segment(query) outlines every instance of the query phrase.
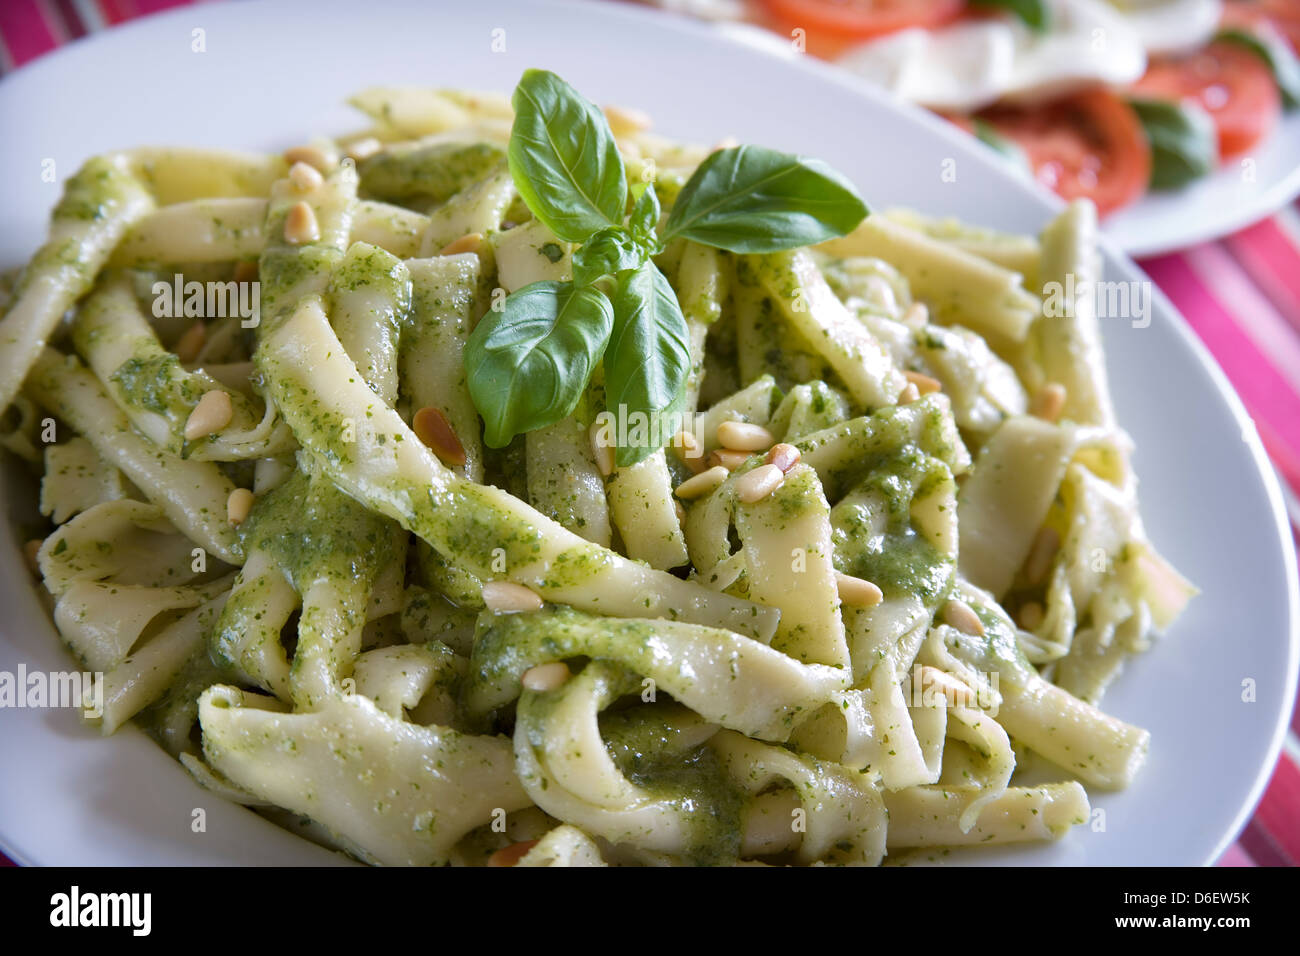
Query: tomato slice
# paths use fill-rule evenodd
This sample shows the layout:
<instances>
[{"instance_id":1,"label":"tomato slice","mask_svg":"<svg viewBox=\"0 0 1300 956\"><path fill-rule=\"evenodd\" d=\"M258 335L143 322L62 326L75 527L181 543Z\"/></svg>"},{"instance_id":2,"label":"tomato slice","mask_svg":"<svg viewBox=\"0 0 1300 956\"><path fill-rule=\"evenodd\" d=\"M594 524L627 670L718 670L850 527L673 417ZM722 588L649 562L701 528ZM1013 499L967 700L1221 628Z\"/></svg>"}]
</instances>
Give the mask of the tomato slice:
<instances>
[{"instance_id":1,"label":"tomato slice","mask_svg":"<svg viewBox=\"0 0 1300 956\"><path fill-rule=\"evenodd\" d=\"M1145 75L1133 86L1134 93L1159 99L1190 100L1205 109L1213 119L1217 130L1220 158L1231 157L1248 151L1272 131L1281 114L1280 94L1268 66L1256 54L1236 44L1217 42L1184 57L1152 61Z\"/></svg>"},{"instance_id":2,"label":"tomato slice","mask_svg":"<svg viewBox=\"0 0 1300 956\"><path fill-rule=\"evenodd\" d=\"M1289 42L1294 51L1300 54L1300 0L1229 0L1224 7L1221 23L1226 27L1250 27L1260 22L1268 22L1278 30Z\"/></svg>"},{"instance_id":3,"label":"tomato slice","mask_svg":"<svg viewBox=\"0 0 1300 956\"><path fill-rule=\"evenodd\" d=\"M760 0L760 6L773 22L772 26L787 34L794 28L803 28L808 52L821 56L832 57L855 43L911 27L936 28L956 19L966 6L965 0Z\"/></svg>"},{"instance_id":4,"label":"tomato slice","mask_svg":"<svg viewBox=\"0 0 1300 956\"><path fill-rule=\"evenodd\" d=\"M1021 146L1037 180L1066 199L1089 198L1103 215L1137 200L1145 192L1151 175L1151 150L1137 114L1116 94L1104 89L1093 89L1044 103L1029 105L998 105L977 114L1000 134Z\"/></svg>"}]
</instances>

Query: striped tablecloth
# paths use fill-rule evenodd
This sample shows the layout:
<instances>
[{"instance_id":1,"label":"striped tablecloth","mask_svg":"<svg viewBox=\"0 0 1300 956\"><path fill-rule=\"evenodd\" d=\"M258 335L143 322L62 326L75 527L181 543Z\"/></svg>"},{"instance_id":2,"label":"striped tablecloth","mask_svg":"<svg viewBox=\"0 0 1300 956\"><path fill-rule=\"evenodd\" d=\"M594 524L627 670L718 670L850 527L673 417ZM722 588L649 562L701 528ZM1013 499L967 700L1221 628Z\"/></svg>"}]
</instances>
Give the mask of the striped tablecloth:
<instances>
[{"instance_id":1,"label":"striped tablecloth","mask_svg":"<svg viewBox=\"0 0 1300 956\"><path fill-rule=\"evenodd\" d=\"M1293 206L1228 237L1140 263L1178 308L1217 359L1245 403L1285 484L1294 528L1300 528L1300 210ZM0 73L12 70L71 40L139 16L186 4L191 0L0 0ZM1295 708L1284 750L1266 793L1238 841L1219 859L1220 866L1293 865L1300 863L1300 708Z\"/></svg>"}]
</instances>

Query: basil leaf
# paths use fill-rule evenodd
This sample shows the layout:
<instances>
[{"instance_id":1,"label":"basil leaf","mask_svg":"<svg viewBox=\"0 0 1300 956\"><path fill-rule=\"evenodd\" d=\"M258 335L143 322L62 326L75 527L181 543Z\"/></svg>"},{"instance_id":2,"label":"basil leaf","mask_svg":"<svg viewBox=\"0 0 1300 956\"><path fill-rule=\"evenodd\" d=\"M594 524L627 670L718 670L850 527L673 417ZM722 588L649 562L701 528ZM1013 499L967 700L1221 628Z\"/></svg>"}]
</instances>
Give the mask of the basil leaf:
<instances>
[{"instance_id":1,"label":"basil leaf","mask_svg":"<svg viewBox=\"0 0 1300 956\"><path fill-rule=\"evenodd\" d=\"M1290 109L1300 105L1300 61L1287 42L1275 29L1265 30L1250 30L1231 28L1219 32L1215 39L1242 45L1261 58L1270 69L1286 107Z\"/></svg>"},{"instance_id":2,"label":"basil leaf","mask_svg":"<svg viewBox=\"0 0 1300 956\"><path fill-rule=\"evenodd\" d=\"M634 238L648 250L649 254L654 255L660 251L656 232L658 227L661 209L655 186L651 183L645 185L642 192L636 199L629 221L628 227Z\"/></svg>"},{"instance_id":3,"label":"basil leaf","mask_svg":"<svg viewBox=\"0 0 1300 956\"><path fill-rule=\"evenodd\" d=\"M668 442L679 421L691 360L687 325L671 285L653 262L646 262L637 270L622 274L613 299L614 327L604 359L606 409L614 413L626 442L621 442L616 454L617 465L625 468L644 459Z\"/></svg>"},{"instance_id":4,"label":"basil leaf","mask_svg":"<svg viewBox=\"0 0 1300 956\"><path fill-rule=\"evenodd\" d=\"M1154 100L1135 100L1129 102L1140 119L1152 148L1152 166L1150 184L1152 189L1175 189L1210 173L1217 163L1217 137L1212 119L1204 110L1191 104Z\"/></svg>"},{"instance_id":5,"label":"basil leaf","mask_svg":"<svg viewBox=\"0 0 1300 956\"><path fill-rule=\"evenodd\" d=\"M587 285L604 276L638 268L648 257L648 252L625 230L619 227L608 227L599 231L574 253L572 259L574 281L579 285Z\"/></svg>"},{"instance_id":6,"label":"basil leaf","mask_svg":"<svg viewBox=\"0 0 1300 956\"><path fill-rule=\"evenodd\" d=\"M501 311L489 311L470 335L464 355L470 394L485 424L484 440L489 447L503 448L515 435L550 425L572 413L608 343L613 323L613 308L607 297L593 287L576 287L568 282L543 281L528 285L508 296Z\"/></svg>"},{"instance_id":7,"label":"basil leaf","mask_svg":"<svg viewBox=\"0 0 1300 956\"><path fill-rule=\"evenodd\" d=\"M601 228L621 223L627 199L626 175L616 142L603 113L555 74L539 70L527 70L515 90L512 98L515 114L508 151L509 167L516 187L531 212L560 239L580 243Z\"/></svg>"},{"instance_id":8,"label":"basil leaf","mask_svg":"<svg viewBox=\"0 0 1300 956\"><path fill-rule=\"evenodd\" d=\"M867 214L867 208L850 183L824 162L746 145L713 152L697 169L680 192L666 224L665 241L680 237L739 253L769 253L817 243L852 231Z\"/></svg>"},{"instance_id":9,"label":"basil leaf","mask_svg":"<svg viewBox=\"0 0 1300 956\"><path fill-rule=\"evenodd\" d=\"M1037 31L1044 31L1048 24L1048 12L1043 0L973 0L973 5L978 7L1002 9L1009 11L1021 19L1027 25Z\"/></svg>"}]
</instances>

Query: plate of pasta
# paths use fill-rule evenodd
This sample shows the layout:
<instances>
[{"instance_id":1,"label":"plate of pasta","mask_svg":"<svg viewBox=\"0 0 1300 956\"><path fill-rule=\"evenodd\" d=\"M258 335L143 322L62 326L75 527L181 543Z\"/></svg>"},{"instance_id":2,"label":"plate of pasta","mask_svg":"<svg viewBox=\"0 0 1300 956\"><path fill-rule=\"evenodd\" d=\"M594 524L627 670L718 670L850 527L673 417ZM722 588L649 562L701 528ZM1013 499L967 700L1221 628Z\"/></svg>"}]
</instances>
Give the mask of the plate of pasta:
<instances>
[{"instance_id":1,"label":"plate of pasta","mask_svg":"<svg viewBox=\"0 0 1300 956\"><path fill-rule=\"evenodd\" d=\"M399 3L363 19L348 5L287 3L177 11L54 55L0 84L11 136L0 157L13 197L0 238L0 431L8 512L0 635L0 845L20 862L596 866L609 865L1206 864L1224 848L1263 789L1296 688L1295 568L1278 491L1251 425L1221 375L1149 280L1106 246L1089 202L1054 206L953 131L836 79L828 69L729 44L700 27L587 4L509 4L452 12ZM310 55L283 47L311 17Z\"/></svg>"}]
</instances>

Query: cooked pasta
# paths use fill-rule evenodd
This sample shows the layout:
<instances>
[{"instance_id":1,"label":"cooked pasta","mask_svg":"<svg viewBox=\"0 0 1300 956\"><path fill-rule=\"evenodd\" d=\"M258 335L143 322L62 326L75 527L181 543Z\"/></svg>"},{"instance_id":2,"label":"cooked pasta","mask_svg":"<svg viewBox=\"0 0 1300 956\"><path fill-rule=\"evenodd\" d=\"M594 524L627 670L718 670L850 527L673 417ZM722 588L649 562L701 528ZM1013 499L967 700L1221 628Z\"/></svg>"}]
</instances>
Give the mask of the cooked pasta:
<instances>
[{"instance_id":1,"label":"cooked pasta","mask_svg":"<svg viewBox=\"0 0 1300 956\"><path fill-rule=\"evenodd\" d=\"M501 443L484 421L474 333L508 293L561 287L589 267L591 249L542 216L512 153L511 102L489 94L377 87L354 98L372 125L340 140L316 140L282 157L145 149L94 158L68 183L45 245L26 267L0 319L0 407L10 406L2 444L43 471L39 508L50 524L36 557L61 638L85 667L105 674L104 734L134 720L189 769L197 784L273 819L311 818L313 838L369 863L403 865L879 864L911 849L1057 839L1090 816L1086 788L1123 789L1142 768L1149 734L1098 709L1104 688L1195 593L1152 547L1139 520L1129 444L1110 403L1097 317L1084 296L1044 311L1045 283L1096 279L1095 210L1075 202L1035 237L1004 235L902 211L872 215L827 241L750 252L680 237L656 247L653 260L681 311L686 366L674 422L633 462L597 437L619 389L612 340L570 409ZM687 199L709 151L662 140L621 110L610 123L631 189L626 208L653 228ZM1059 770L1057 783L1021 783L1016 759L1027 750Z\"/></svg>"}]
</instances>

